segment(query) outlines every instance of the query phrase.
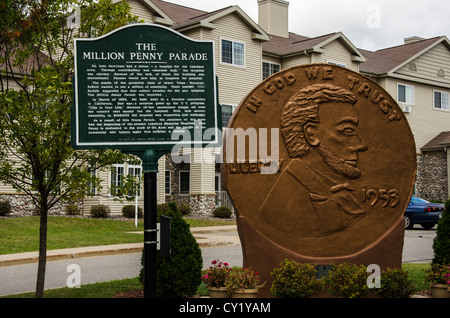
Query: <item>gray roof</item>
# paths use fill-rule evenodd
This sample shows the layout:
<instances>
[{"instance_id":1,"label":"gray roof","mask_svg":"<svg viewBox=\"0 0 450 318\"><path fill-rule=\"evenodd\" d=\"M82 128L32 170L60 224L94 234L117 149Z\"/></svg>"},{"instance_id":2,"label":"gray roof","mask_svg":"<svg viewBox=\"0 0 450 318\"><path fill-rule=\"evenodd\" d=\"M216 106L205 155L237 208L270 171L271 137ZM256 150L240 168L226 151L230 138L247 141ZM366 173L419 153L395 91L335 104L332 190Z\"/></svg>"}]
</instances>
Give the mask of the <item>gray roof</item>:
<instances>
[{"instance_id":1,"label":"gray roof","mask_svg":"<svg viewBox=\"0 0 450 318\"><path fill-rule=\"evenodd\" d=\"M366 57L367 61L361 64L360 69L361 72L379 75L385 74L391 71L412 58L438 41L442 40L444 37L436 37L428 39L422 40L415 42L379 50L373 52L367 50L359 49L362 54Z\"/></svg>"},{"instance_id":2,"label":"gray roof","mask_svg":"<svg viewBox=\"0 0 450 318\"><path fill-rule=\"evenodd\" d=\"M450 131L445 131L447 132L442 132L440 133L421 148L422 151L424 151L443 150L446 146L450 146Z\"/></svg>"}]
</instances>

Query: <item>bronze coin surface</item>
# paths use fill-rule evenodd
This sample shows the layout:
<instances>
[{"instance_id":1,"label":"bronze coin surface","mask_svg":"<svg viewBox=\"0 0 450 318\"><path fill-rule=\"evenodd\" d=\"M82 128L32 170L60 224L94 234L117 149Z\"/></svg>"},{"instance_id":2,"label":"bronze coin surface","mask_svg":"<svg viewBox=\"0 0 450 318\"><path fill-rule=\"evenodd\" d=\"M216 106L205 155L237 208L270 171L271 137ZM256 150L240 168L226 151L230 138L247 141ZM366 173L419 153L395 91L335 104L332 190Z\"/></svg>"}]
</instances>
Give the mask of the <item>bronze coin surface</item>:
<instances>
[{"instance_id":1,"label":"bronze coin surface","mask_svg":"<svg viewBox=\"0 0 450 318\"><path fill-rule=\"evenodd\" d=\"M402 217L412 194L416 173L416 150L413 135L404 114L396 102L385 89L367 77L343 67L326 64L312 64L298 66L281 71L264 80L245 97L230 119L223 145L224 158L223 173L227 189L235 207L238 216L243 217L264 237L283 248L306 257L337 257L355 254L374 244L387 234Z\"/></svg>"}]
</instances>

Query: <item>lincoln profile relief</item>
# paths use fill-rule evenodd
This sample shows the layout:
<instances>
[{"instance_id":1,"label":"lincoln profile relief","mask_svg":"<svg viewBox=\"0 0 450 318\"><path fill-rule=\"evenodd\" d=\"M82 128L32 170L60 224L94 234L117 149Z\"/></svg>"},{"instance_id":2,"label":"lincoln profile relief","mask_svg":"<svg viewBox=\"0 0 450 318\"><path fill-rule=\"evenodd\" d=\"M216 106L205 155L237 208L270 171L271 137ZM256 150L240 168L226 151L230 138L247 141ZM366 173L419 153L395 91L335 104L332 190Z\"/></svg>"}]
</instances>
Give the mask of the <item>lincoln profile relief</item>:
<instances>
[{"instance_id":1,"label":"lincoln profile relief","mask_svg":"<svg viewBox=\"0 0 450 318\"><path fill-rule=\"evenodd\" d=\"M281 109L281 120L280 129L282 137L291 159L271 189L259 210L260 217L277 229L287 233L295 233L300 236L309 237L324 237L353 225L366 215L364 208L358 201L354 190L348 181L360 178L362 172L358 167L358 156L369 148L358 128L359 120L353 107L357 100L353 93L343 88L329 84L315 84L304 88L290 98Z\"/></svg>"}]
</instances>

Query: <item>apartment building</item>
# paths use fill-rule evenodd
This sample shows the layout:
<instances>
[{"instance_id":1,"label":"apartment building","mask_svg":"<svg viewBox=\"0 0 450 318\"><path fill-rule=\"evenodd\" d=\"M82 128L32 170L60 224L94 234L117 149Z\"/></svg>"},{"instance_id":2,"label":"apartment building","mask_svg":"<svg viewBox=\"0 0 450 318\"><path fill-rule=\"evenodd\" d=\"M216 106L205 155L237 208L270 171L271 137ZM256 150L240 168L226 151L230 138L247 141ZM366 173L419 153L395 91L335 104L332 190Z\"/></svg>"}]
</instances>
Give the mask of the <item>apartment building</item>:
<instances>
[{"instance_id":1,"label":"apartment building","mask_svg":"<svg viewBox=\"0 0 450 318\"><path fill-rule=\"evenodd\" d=\"M419 164L416 193L424 198L445 200L449 196L450 155L448 156L450 141L450 114L448 96L450 89L450 42L445 36L430 39L410 38L402 45L373 52L358 48L341 32L331 33L313 38L289 32L288 27L289 2L282 0L257 0L259 11L258 22L254 21L238 6L229 6L212 12L208 12L159 0L126 0L131 7L131 12L147 23L154 23L168 27L196 40L213 40L215 47L215 64L218 81L218 96L222 109L222 126L226 127L228 120L243 98L265 78L281 70L297 65L313 63L329 63L343 66L367 76L385 88L402 106L414 133ZM168 154L159 160L158 187L158 201L162 203L173 200L189 204L195 213L211 213L216 206L231 204L222 186L219 163L198 163L191 160L176 165ZM118 201L110 190L111 186L118 185L127 174L138 175L143 171L139 162L114 164L110 170L99 175L103 181L103 192L93 189L94 196L85 199L83 203L84 213L88 213L91 206L97 204L108 204L114 214L120 214L122 206L127 203ZM13 189L0 185L0 195L16 195ZM221 148L213 150L216 157L220 158ZM137 202L143 206L142 190ZM185 151L184 155L194 156L193 152Z\"/></svg>"},{"instance_id":2,"label":"apartment building","mask_svg":"<svg viewBox=\"0 0 450 318\"><path fill-rule=\"evenodd\" d=\"M402 45L371 52L363 50L361 51L367 59L366 63L361 64L360 72L375 81L388 91L397 101L405 113L415 138L418 161L418 169L415 193L419 196L429 199L445 200L450 197L449 187L450 157L447 152L450 144L450 111L449 104L450 82L450 42L446 36L438 36L433 38L427 39L416 37L407 38Z\"/></svg>"}]
</instances>

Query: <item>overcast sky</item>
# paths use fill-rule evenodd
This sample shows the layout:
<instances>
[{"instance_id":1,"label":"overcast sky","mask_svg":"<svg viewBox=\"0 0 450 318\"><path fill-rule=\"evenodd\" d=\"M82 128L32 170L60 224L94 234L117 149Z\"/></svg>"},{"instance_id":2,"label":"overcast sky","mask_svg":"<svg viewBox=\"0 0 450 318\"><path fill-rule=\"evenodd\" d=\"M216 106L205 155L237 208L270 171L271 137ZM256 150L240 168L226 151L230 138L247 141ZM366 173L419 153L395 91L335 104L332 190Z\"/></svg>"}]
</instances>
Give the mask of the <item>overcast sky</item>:
<instances>
[{"instance_id":1,"label":"overcast sky","mask_svg":"<svg viewBox=\"0 0 450 318\"><path fill-rule=\"evenodd\" d=\"M403 44L403 38L415 36L426 38L445 35L450 38L450 2L446 0L346 0L339 1L325 0L290 0L289 5L289 31L305 36L312 37L340 31L357 47L369 50L375 50ZM231 5L237 5L247 13L254 21L258 23L258 7L257 0L168 0L166 1L206 11L211 11Z\"/></svg>"}]
</instances>

